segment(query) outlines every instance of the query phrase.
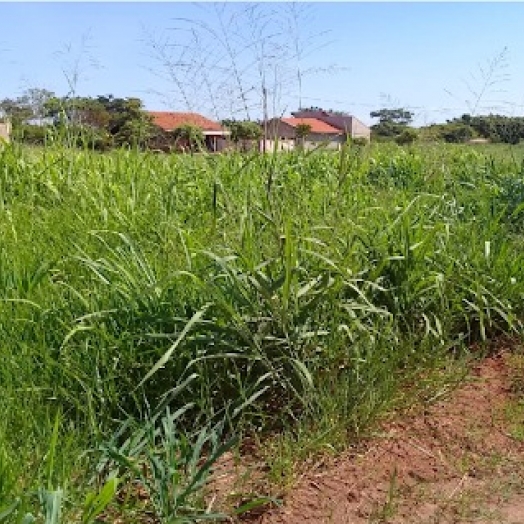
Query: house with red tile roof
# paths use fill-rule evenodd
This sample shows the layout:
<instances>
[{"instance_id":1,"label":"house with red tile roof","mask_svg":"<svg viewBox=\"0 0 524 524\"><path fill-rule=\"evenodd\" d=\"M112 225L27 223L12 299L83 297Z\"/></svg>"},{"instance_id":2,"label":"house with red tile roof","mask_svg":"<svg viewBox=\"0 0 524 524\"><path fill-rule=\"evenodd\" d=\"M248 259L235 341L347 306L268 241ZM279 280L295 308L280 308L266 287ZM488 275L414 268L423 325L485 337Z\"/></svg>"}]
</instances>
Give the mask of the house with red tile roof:
<instances>
[{"instance_id":1,"label":"house with red tile roof","mask_svg":"<svg viewBox=\"0 0 524 524\"><path fill-rule=\"evenodd\" d=\"M302 109L291 114L297 118L311 118L319 120L345 133L346 137L357 138L362 138L368 141L371 139L371 131L370 127L366 125L354 116L338 112L327 111L317 108L313 109Z\"/></svg>"},{"instance_id":2,"label":"house with red tile roof","mask_svg":"<svg viewBox=\"0 0 524 524\"><path fill-rule=\"evenodd\" d=\"M169 133L182 126L187 125L191 125L200 128L205 140L205 144L209 150L215 152L224 149L227 137L230 133L218 123L199 114L190 112L170 112L150 111L149 114L152 118L152 123L166 133Z\"/></svg>"},{"instance_id":3,"label":"house with red tile roof","mask_svg":"<svg viewBox=\"0 0 524 524\"><path fill-rule=\"evenodd\" d=\"M305 149L310 149L321 146L331 149L339 149L345 140L345 133L321 120L314 118L304 117L302 118L292 117L270 119L267 123L266 150L272 151L276 147L280 150L293 150L298 144L302 144ZM301 126L309 126L309 131L306 137L301 136Z\"/></svg>"},{"instance_id":4,"label":"house with red tile roof","mask_svg":"<svg viewBox=\"0 0 524 524\"><path fill-rule=\"evenodd\" d=\"M282 122L291 126L296 129L299 126L309 126L310 130L309 134L330 135L336 136L340 134L340 130L318 119L314 118L304 118L288 117L280 119Z\"/></svg>"}]
</instances>

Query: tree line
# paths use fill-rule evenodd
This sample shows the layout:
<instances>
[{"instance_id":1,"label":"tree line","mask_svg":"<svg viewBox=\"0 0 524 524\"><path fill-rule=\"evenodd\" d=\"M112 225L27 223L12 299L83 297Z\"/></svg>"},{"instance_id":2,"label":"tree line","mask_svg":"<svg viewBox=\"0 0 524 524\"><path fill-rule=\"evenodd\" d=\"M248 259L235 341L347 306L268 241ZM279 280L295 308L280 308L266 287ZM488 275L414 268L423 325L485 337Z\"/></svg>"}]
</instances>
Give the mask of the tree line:
<instances>
[{"instance_id":1,"label":"tree line","mask_svg":"<svg viewBox=\"0 0 524 524\"><path fill-rule=\"evenodd\" d=\"M0 99L0 119L9 119L12 124L14 137L20 141L33 144L44 144L46 140L66 137L70 144L90 147L99 151L119 147L132 147L167 150L184 143L184 149L197 150L203 147L204 135L201 128L188 124L168 132L154 125L151 115L147 112L141 99L132 97L122 98L106 95L91 97L72 96L60 97L49 90L35 88L26 90L20 97ZM480 138L495 142L517 144L524 138L524 117L514 117L492 114L481 116L466 114L442 123L417 128L413 127L414 113L404 107L394 108L382 108L371 112L370 117L378 121L371 126L373 139L380 141L393 140L402 145L412 143L418 140L463 143L475 138ZM220 123L230 132L230 142L236 149L247 150L264 135L261 122L227 119ZM303 142L310 130L299 128L297 132L297 139ZM330 113L348 114L342 111L329 110Z\"/></svg>"},{"instance_id":2,"label":"tree line","mask_svg":"<svg viewBox=\"0 0 524 524\"><path fill-rule=\"evenodd\" d=\"M524 137L524 117L519 116L513 117L495 114L473 116L469 114L464 114L457 118L447 120L443 123L415 128L411 126L414 117L414 113L404 108L385 108L369 113L372 118L378 119L377 123L372 126L372 136L377 140L394 140L400 144L411 143L419 139L426 141L442 141L450 143L464 143L476 138L484 139L494 143L518 144Z\"/></svg>"},{"instance_id":3,"label":"tree line","mask_svg":"<svg viewBox=\"0 0 524 524\"><path fill-rule=\"evenodd\" d=\"M11 121L14 137L21 141L34 144L41 144L51 137L59 137L64 133L83 145L87 144L96 149L104 150L112 147L131 146L144 146L152 137L155 132L151 117L144 109L143 102L137 98L120 98L109 95L101 95L94 97L58 97L52 91L34 88L26 91L19 97L0 100L0 116Z\"/></svg>"},{"instance_id":4,"label":"tree line","mask_svg":"<svg viewBox=\"0 0 524 524\"><path fill-rule=\"evenodd\" d=\"M169 149L183 143L185 149L195 150L204 146L204 135L202 129L194 125L186 124L168 132L154 125L152 117L146 110L141 99L132 97L121 98L110 95L100 95L93 97L60 97L48 90L35 88L26 90L20 97L0 99L0 120L9 120L12 124L14 138L22 142L38 145L44 144L47 140L65 138L73 145L84 146L99 150L106 150L119 147L133 147L155 149ZM248 121L222 120L222 125L230 131L230 140L237 147L247 149L249 142L261 138L263 132L259 123Z\"/></svg>"}]
</instances>

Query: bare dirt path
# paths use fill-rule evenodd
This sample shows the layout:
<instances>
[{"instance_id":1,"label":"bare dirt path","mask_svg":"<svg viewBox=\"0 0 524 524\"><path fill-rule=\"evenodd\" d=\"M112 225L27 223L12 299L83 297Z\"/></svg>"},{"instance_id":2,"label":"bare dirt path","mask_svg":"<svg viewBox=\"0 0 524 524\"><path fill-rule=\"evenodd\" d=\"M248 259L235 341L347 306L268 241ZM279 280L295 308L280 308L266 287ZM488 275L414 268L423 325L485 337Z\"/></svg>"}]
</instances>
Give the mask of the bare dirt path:
<instances>
[{"instance_id":1,"label":"bare dirt path","mask_svg":"<svg viewBox=\"0 0 524 524\"><path fill-rule=\"evenodd\" d=\"M422 524L476 523L524 524L524 403L512 391L515 385L515 373L524 370L508 366L508 357L500 354L482 362L474 369L465 385L454 391L446 398L426 408L421 408L384 425L374 437L361 445L359 450L346 453L331 462L321 470L308 472L284 498L282 507L268 511L254 520L260 524L342 523L355 524L388 522L394 524L407 523Z\"/></svg>"}]
</instances>

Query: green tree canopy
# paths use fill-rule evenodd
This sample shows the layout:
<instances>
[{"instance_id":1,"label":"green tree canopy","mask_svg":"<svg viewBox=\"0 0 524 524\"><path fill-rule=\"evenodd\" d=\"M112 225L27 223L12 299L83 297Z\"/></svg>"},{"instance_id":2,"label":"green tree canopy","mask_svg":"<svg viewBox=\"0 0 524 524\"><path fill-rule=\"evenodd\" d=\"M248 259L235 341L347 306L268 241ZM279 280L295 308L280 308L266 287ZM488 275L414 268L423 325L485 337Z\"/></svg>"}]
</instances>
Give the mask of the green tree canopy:
<instances>
[{"instance_id":1,"label":"green tree canopy","mask_svg":"<svg viewBox=\"0 0 524 524\"><path fill-rule=\"evenodd\" d=\"M60 124L87 127L97 131L102 135L107 135L115 145L145 146L153 133L152 117L144 110L142 101L137 98L117 98L112 95L100 95L95 98L89 97L77 97L51 98L47 103L47 112L54 117Z\"/></svg>"},{"instance_id":2,"label":"green tree canopy","mask_svg":"<svg viewBox=\"0 0 524 524\"><path fill-rule=\"evenodd\" d=\"M240 143L242 150L248 150L253 141L257 141L262 137L263 133L261 126L257 122L249 121L223 120L221 124L231 132L231 140L237 147Z\"/></svg>"},{"instance_id":3,"label":"green tree canopy","mask_svg":"<svg viewBox=\"0 0 524 524\"><path fill-rule=\"evenodd\" d=\"M3 118L9 118L15 127L23 124L25 121L33 119L41 119L49 115L47 108L48 102L55 96L52 92L45 89L32 88L23 92L22 95L16 98L6 98L0 101L0 116Z\"/></svg>"},{"instance_id":4,"label":"green tree canopy","mask_svg":"<svg viewBox=\"0 0 524 524\"><path fill-rule=\"evenodd\" d=\"M394 137L402 133L406 128L412 122L414 114L410 111L403 108L394 108L392 109L384 108L379 110L373 111L369 114L373 118L378 118L379 122L372 126L372 130L375 135L385 137Z\"/></svg>"},{"instance_id":5,"label":"green tree canopy","mask_svg":"<svg viewBox=\"0 0 524 524\"><path fill-rule=\"evenodd\" d=\"M311 125L302 123L297 125L295 129L296 137L300 139L305 139L311 132Z\"/></svg>"},{"instance_id":6,"label":"green tree canopy","mask_svg":"<svg viewBox=\"0 0 524 524\"><path fill-rule=\"evenodd\" d=\"M413 118L414 114L410 111L403 108L388 109L384 108L379 110L373 111L369 114L373 118L379 118L379 124L388 123L397 125L406 126L412 123Z\"/></svg>"},{"instance_id":7,"label":"green tree canopy","mask_svg":"<svg viewBox=\"0 0 524 524\"><path fill-rule=\"evenodd\" d=\"M300 149L304 149L304 143L306 138L311 132L311 127L309 124L301 123L296 126L295 131L296 138L298 142L297 143Z\"/></svg>"},{"instance_id":8,"label":"green tree canopy","mask_svg":"<svg viewBox=\"0 0 524 524\"><path fill-rule=\"evenodd\" d=\"M518 144L524 137L524 117L513 117L494 114L473 116L468 114L464 114L459 118L447 121L447 126L464 126L469 128L471 135L477 134L494 142L502 142L512 144Z\"/></svg>"},{"instance_id":9,"label":"green tree canopy","mask_svg":"<svg viewBox=\"0 0 524 524\"><path fill-rule=\"evenodd\" d=\"M231 140L236 143L246 140L256 140L261 138L262 134L262 129L256 122L246 121L224 120L221 124L231 132Z\"/></svg>"},{"instance_id":10,"label":"green tree canopy","mask_svg":"<svg viewBox=\"0 0 524 524\"><path fill-rule=\"evenodd\" d=\"M399 134L395 138L396 143L400 145L409 145L414 143L418 139L418 134L416 130L411 128L407 128Z\"/></svg>"}]
</instances>

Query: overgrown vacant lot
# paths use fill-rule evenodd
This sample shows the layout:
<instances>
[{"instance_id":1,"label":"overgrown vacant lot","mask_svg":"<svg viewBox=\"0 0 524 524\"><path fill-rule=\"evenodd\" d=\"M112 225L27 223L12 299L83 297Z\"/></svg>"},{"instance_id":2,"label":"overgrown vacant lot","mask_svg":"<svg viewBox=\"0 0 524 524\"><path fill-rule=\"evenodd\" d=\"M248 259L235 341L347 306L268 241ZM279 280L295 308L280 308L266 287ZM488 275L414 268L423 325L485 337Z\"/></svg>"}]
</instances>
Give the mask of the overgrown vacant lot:
<instances>
[{"instance_id":1,"label":"overgrown vacant lot","mask_svg":"<svg viewBox=\"0 0 524 524\"><path fill-rule=\"evenodd\" d=\"M47 523L59 523L58 506L65 522L91 522L102 512L128 520L191 521L206 507L199 504L200 489L213 460L232 435L315 435L310 440L340 447L365 431L385 412L398 404L404 386L421 385L432 370L468 353L470 346L505 333L520 333L524 299L524 166L506 149L484 152L465 147L428 146L406 149L384 145L368 148L351 147L340 153L282 154L275 156L163 156L123 151L103 155L54 147L28 151L15 145L0 149L0 522L31 522L27 512Z\"/></svg>"}]
</instances>

